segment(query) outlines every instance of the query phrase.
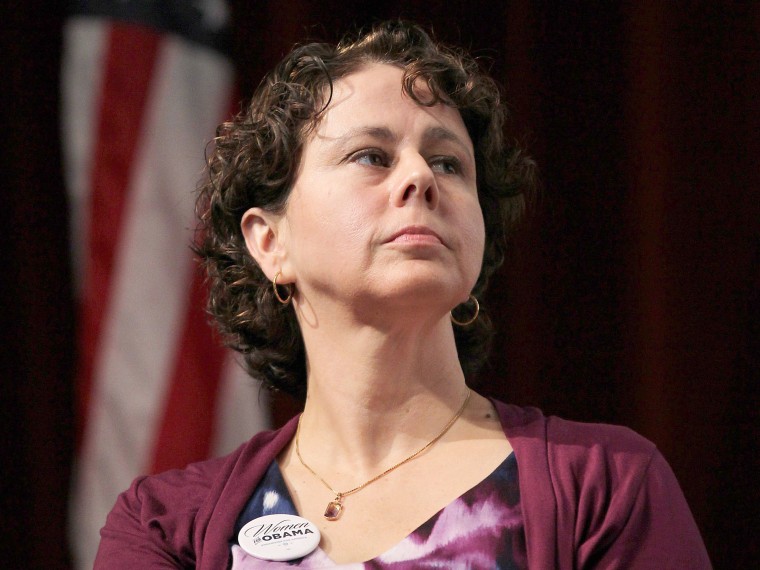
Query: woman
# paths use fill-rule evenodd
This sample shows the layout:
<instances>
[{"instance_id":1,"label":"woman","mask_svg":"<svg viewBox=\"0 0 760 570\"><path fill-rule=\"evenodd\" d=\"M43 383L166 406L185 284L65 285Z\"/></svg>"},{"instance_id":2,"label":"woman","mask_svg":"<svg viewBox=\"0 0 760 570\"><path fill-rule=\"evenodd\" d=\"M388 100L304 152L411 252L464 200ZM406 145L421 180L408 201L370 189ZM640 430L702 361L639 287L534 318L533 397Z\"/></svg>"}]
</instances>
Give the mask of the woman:
<instances>
[{"instance_id":1,"label":"woman","mask_svg":"<svg viewBox=\"0 0 760 570\"><path fill-rule=\"evenodd\" d=\"M623 428L572 423L486 399L468 388L465 381L483 363L492 331L478 301L503 256L505 236L533 182L533 164L502 138L503 113L495 86L468 57L439 46L416 26L396 22L379 25L367 34L334 47L315 43L295 49L259 87L247 112L221 128L198 203L204 238L198 249L211 277L210 309L232 346L243 354L250 374L268 386L305 399L304 412L279 431L262 433L229 456L154 477L140 478L120 497L103 530L96 567L301 568L349 567L410 568L425 566L465 568L709 568L709 559L673 474L652 444ZM279 555L259 551L278 541Z\"/></svg>"}]
</instances>

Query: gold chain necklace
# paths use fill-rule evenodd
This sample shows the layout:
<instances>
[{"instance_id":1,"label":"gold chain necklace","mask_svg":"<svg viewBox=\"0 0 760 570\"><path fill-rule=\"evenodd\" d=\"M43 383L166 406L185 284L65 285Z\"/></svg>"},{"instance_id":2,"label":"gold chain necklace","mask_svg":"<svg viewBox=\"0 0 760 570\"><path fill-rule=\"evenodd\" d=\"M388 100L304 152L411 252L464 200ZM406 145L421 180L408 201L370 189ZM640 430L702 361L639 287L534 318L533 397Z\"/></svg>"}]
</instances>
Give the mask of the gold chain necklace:
<instances>
[{"instance_id":1,"label":"gold chain necklace","mask_svg":"<svg viewBox=\"0 0 760 570\"><path fill-rule=\"evenodd\" d=\"M462 414L466 407L471 395L471 390L468 388L467 394L460 408L456 413L436 436L421 448L406 458L360 485L347 491L341 492L336 491L304 461L301 455L299 446L300 424L301 418L299 417L295 439L295 444L296 454L301 464L325 486L329 490L335 495L335 499L329 502L324 513L324 517L328 520L333 521L338 519L344 509L343 502L343 498L357 492L422 454L425 451L445 435Z\"/></svg>"}]
</instances>

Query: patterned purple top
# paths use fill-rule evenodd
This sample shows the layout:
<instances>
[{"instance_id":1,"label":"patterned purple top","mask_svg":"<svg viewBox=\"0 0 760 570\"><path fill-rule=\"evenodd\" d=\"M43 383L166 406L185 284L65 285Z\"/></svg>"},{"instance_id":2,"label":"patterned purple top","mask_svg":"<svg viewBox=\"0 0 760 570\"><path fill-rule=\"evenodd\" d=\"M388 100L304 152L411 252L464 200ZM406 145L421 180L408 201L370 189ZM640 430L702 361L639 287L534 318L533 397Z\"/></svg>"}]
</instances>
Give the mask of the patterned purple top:
<instances>
[{"instance_id":1,"label":"patterned purple top","mask_svg":"<svg viewBox=\"0 0 760 570\"><path fill-rule=\"evenodd\" d=\"M382 554L366 562L337 565L320 547L303 558L286 562L265 561L250 556L237 544L237 534L248 521L269 514L298 514L283 479L276 461L272 463L238 519L231 544L233 570L272 569L310 569L339 568L347 570L408 570L422 568L517 570L527 568L527 558L525 536L520 504L517 463L512 452L489 476L446 506L394 546Z\"/></svg>"}]
</instances>

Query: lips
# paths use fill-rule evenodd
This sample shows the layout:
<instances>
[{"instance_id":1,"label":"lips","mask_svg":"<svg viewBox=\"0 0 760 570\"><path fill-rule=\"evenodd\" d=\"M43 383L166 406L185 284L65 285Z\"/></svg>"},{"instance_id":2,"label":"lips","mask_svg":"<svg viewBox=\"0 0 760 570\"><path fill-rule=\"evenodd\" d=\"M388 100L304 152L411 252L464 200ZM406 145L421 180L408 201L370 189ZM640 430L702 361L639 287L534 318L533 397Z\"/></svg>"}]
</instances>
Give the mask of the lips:
<instances>
[{"instance_id":1,"label":"lips","mask_svg":"<svg viewBox=\"0 0 760 570\"><path fill-rule=\"evenodd\" d=\"M431 244L438 244L445 245L443 239L433 230L425 226L408 226L393 234L387 241L387 243Z\"/></svg>"}]
</instances>

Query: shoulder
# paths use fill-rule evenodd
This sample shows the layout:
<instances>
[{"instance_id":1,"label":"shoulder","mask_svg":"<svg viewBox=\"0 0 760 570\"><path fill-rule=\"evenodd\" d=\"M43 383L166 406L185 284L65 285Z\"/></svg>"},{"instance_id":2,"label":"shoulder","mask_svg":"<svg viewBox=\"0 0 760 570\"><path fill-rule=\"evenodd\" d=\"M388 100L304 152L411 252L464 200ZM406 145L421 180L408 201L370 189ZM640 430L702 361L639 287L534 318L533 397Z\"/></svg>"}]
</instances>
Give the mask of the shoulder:
<instances>
[{"instance_id":1,"label":"shoulder","mask_svg":"<svg viewBox=\"0 0 760 570\"><path fill-rule=\"evenodd\" d=\"M247 466L256 460L257 455L261 453L277 432L267 431L258 434L227 455L190 464L182 469L174 469L154 475L137 477L129 488L119 498L136 501L145 514L168 513L175 515L182 513L189 513L199 510L214 487L230 478L241 465Z\"/></svg>"},{"instance_id":2,"label":"shoulder","mask_svg":"<svg viewBox=\"0 0 760 570\"><path fill-rule=\"evenodd\" d=\"M626 560L629 568L684 568L705 569L711 566L698 529L675 475L666 460L653 443L630 429L620 426L572 422L555 418L547 418L547 446L550 475L557 503L559 528L573 538L572 547L578 567L613 567L616 560Z\"/></svg>"},{"instance_id":3,"label":"shoulder","mask_svg":"<svg viewBox=\"0 0 760 570\"><path fill-rule=\"evenodd\" d=\"M630 429L622 426L571 421L546 415L536 408L525 408L494 402L506 434L513 446L517 460L530 552L530 542L557 549L556 555L561 567L615 567L614 560L628 560L630 568L709 568L710 564L698 531L677 481L669 465L653 443Z\"/></svg>"},{"instance_id":4,"label":"shoulder","mask_svg":"<svg viewBox=\"0 0 760 570\"><path fill-rule=\"evenodd\" d=\"M120 494L101 531L101 540L95 568L130 568L139 562L154 559L166 562L195 565L198 553L197 548L210 533L224 535L226 528L209 528L212 516L222 522L221 527L231 526L237 513L236 505L244 503L258 479L290 436L291 425L279 430L261 432L228 455L192 464L183 469L175 469L155 475L138 477L127 490ZM227 539L220 538L221 544ZM225 512L219 517L220 510Z\"/></svg>"},{"instance_id":5,"label":"shoulder","mask_svg":"<svg viewBox=\"0 0 760 570\"><path fill-rule=\"evenodd\" d=\"M559 504L572 504L575 516L581 519L615 511L623 517L632 509L643 488L664 469L671 475L669 468L654 444L629 428L616 425L576 422L549 416L546 420L546 454L551 479Z\"/></svg>"},{"instance_id":6,"label":"shoulder","mask_svg":"<svg viewBox=\"0 0 760 570\"><path fill-rule=\"evenodd\" d=\"M581 468L584 472L576 474L588 476L589 469L598 469L615 474L623 470L629 474L634 469L641 472L646 471L654 456L658 453L655 444L627 427L600 423L586 423L567 420L555 417L546 417L546 435L548 456L553 464L558 467L563 464L570 468Z\"/></svg>"},{"instance_id":7,"label":"shoulder","mask_svg":"<svg viewBox=\"0 0 760 570\"><path fill-rule=\"evenodd\" d=\"M555 510L558 519L578 520L598 517L608 512L612 504L622 513L631 508L641 487L649 476L650 467L654 464L656 469L668 468L666 462L655 461L659 456L655 445L632 430L621 426L597 423L583 423L545 415L535 408L524 408L503 404L497 404L506 434L514 449L520 474L520 483L529 503L536 496L541 496L541 508Z\"/></svg>"},{"instance_id":8,"label":"shoulder","mask_svg":"<svg viewBox=\"0 0 760 570\"><path fill-rule=\"evenodd\" d=\"M513 446L526 453L537 453L545 456L551 460L584 466L590 462L637 462L643 465L649 463L656 450L656 446L650 441L627 427L600 423L587 423L568 420L553 416L546 416L537 408L516 406L494 401L506 435L513 442Z\"/></svg>"}]
</instances>

